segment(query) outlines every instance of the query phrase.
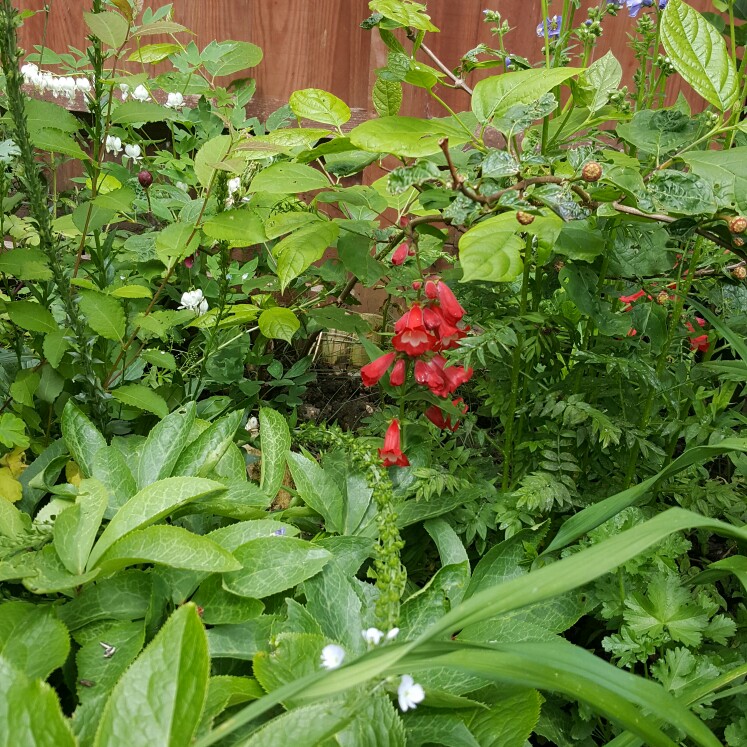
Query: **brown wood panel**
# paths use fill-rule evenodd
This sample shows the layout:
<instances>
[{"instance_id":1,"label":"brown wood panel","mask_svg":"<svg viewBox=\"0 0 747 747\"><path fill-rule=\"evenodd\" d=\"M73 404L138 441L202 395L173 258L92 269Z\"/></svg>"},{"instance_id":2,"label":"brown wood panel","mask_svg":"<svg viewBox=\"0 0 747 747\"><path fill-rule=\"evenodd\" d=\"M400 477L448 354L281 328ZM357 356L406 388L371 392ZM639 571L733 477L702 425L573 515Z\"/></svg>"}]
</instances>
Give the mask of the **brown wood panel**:
<instances>
[{"instance_id":1,"label":"brown wood panel","mask_svg":"<svg viewBox=\"0 0 747 747\"><path fill-rule=\"evenodd\" d=\"M264 115L285 102L292 91L306 87L316 87L331 91L343 99L355 110L354 122L371 110L370 93L374 68L385 64L386 50L376 34L360 29L359 24L369 13L367 0L174 0L174 18L195 32L198 45L204 46L212 40L233 39L251 41L263 47L265 58L254 72L257 80L257 95L252 107L258 115ZM430 0L428 7L434 23L443 30L428 37L427 43L449 68L455 67L461 55L481 42L495 44L481 13L487 0ZM45 36L45 15L41 12L26 21L21 32L21 43L29 51L45 37L46 45L57 52L66 51L68 45L84 48L86 33L81 14L90 4L76 0L47 0L50 10ZM540 62L543 40L534 32L541 19L541 6L538 0L502 0L486 4L498 7L514 30L505 38L507 49L535 61ZM627 45L627 34L633 31L635 23L623 9L617 17L605 21L605 33L595 51L597 58L611 48L621 62L628 83L636 63ZM422 116L442 115L442 109L424 92L407 87L403 113ZM442 86L438 92L456 110L469 108L468 94ZM44 8L45 0L18 0L19 8L37 10ZM703 102L694 93L682 87L695 110L703 108ZM689 0L699 10L711 9L710 0ZM673 101L681 86L673 79L668 98ZM146 7L157 7L162 3L146 0ZM472 75L470 84L483 76ZM431 62L421 53L422 62ZM127 66L134 71L141 66ZM160 41L156 36L147 41Z\"/></svg>"}]
</instances>

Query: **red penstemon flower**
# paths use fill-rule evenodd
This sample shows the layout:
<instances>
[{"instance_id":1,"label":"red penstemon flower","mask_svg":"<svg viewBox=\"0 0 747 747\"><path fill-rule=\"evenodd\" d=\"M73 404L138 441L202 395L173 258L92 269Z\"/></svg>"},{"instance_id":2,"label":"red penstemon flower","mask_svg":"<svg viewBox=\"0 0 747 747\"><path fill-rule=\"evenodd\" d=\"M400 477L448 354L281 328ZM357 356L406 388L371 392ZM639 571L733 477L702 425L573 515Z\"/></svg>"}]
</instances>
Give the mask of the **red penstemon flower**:
<instances>
[{"instance_id":1,"label":"red penstemon flower","mask_svg":"<svg viewBox=\"0 0 747 747\"><path fill-rule=\"evenodd\" d=\"M392 264L396 266L402 265L406 259L408 255L408 246L405 242L396 249L392 255L391 260Z\"/></svg>"},{"instance_id":2,"label":"red penstemon flower","mask_svg":"<svg viewBox=\"0 0 747 747\"><path fill-rule=\"evenodd\" d=\"M382 378L393 362L397 354L392 352L383 355L366 365L362 367L360 372L363 384L368 387L375 385Z\"/></svg>"},{"instance_id":3,"label":"red penstemon flower","mask_svg":"<svg viewBox=\"0 0 747 747\"><path fill-rule=\"evenodd\" d=\"M405 359L398 359L396 362L392 370L389 381L390 385L398 387L403 385L405 381L406 368Z\"/></svg>"},{"instance_id":4,"label":"red penstemon flower","mask_svg":"<svg viewBox=\"0 0 747 747\"><path fill-rule=\"evenodd\" d=\"M403 453L401 449L400 432L400 427L398 419L394 418L390 424L385 435L383 447L379 449L379 454L385 467L394 466L409 466L409 460Z\"/></svg>"},{"instance_id":5,"label":"red penstemon flower","mask_svg":"<svg viewBox=\"0 0 747 747\"><path fill-rule=\"evenodd\" d=\"M445 430L447 429L453 432L457 430L460 423L459 418L452 423L451 416L444 413L442 409L435 405L433 405L425 411L425 416L440 429ZM456 408L463 402L463 398L457 398L452 401L452 405ZM460 410L462 414L466 414L469 407L465 404Z\"/></svg>"},{"instance_id":6,"label":"red penstemon flower","mask_svg":"<svg viewBox=\"0 0 747 747\"><path fill-rule=\"evenodd\" d=\"M425 327L423 319L423 308L416 302L395 324L394 328L396 333L392 340L392 344L395 349L412 357L417 357L432 349L437 342L437 338Z\"/></svg>"},{"instance_id":7,"label":"red penstemon flower","mask_svg":"<svg viewBox=\"0 0 747 747\"><path fill-rule=\"evenodd\" d=\"M697 350L701 352L707 352L710 345L708 334L694 335L696 330L691 322L685 322L685 326L692 335L689 339L690 343L690 347L692 351ZM695 321L701 328L705 326L706 323L704 319L696 316Z\"/></svg>"}]
</instances>

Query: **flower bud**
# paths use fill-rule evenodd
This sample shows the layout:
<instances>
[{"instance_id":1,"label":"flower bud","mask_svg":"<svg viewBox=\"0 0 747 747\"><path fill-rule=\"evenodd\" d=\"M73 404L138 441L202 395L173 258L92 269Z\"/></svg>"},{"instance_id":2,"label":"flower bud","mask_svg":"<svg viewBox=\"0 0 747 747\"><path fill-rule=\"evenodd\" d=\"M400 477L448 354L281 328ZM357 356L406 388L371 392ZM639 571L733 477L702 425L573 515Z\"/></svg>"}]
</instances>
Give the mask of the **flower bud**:
<instances>
[{"instance_id":1,"label":"flower bud","mask_svg":"<svg viewBox=\"0 0 747 747\"><path fill-rule=\"evenodd\" d=\"M145 189L149 188L153 182L153 177L151 173L147 170L143 170L138 173L138 178L139 184Z\"/></svg>"},{"instance_id":2,"label":"flower bud","mask_svg":"<svg viewBox=\"0 0 747 747\"><path fill-rule=\"evenodd\" d=\"M421 289L422 285L422 281L413 281L411 286L414 291L418 291Z\"/></svg>"},{"instance_id":3,"label":"flower bud","mask_svg":"<svg viewBox=\"0 0 747 747\"><path fill-rule=\"evenodd\" d=\"M745 240L742 238L738 236L734 236L732 239L732 243L737 247L743 247L745 244Z\"/></svg>"},{"instance_id":4,"label":"flower bud","mask_svg":"<svg viewBox=\"0 0 747 747\"><path fill-rule=\"evenodd\" d=\"M728 223L728 227L731 233L735 234L739 234L744 233L747 228L747 219L743 216L735 216L730 219Z\"/></svg>"},{"instance_id":5,"label":"flower bud","mask_svg":"<svg viewBox=\"0 0 747 747\"><path fill-rule=\"evenodd\" d=\"M518 211L516 214L516 218L518 222L522 225L526 226L531 224L535 220L535 216L529 213L522 211Z\"/></svg>"},{"instance_id":6,"label":"flower bud","mask_svg":"<svg viewBox=\"0 0 747 747\"><path fill-rule=\"evenodd\" d=\"M437 291L436 284L432 280L428 280L425 285L425 294L428 298L432 300L437 297Z\"/></svg>"},{"instance_id":7,"label":"flower bud","mask_svg":"<svg viewBox=\"0 0 747 747\"><path fill-rule=\"evenodd\" d=\"M601 177L603 172L601 164L595 161L590 161L583 166L581 174L583 179L588 182L597 182Z\"/></svg>"},{"instance_id":8,"label":"flower bud","mask_svg":"<svg viewBox=\"0 0 747 747\"><path fill-rule=\"evenodd\" d=\"M741 265L734 268L731 273L733 278L737 280L744 280L747 276L747 267Z\"/></svg>"},{"instance_id":9,"label":"flower bud","mask_svg":"<svg viewBox=\"0 0 747 747\"><path fill-rule=\"evenodd\" d=\"M665 291L661 291L656 298L658 305L665 305L670 299L669 294Z\"/></svg>"}]
</instances>

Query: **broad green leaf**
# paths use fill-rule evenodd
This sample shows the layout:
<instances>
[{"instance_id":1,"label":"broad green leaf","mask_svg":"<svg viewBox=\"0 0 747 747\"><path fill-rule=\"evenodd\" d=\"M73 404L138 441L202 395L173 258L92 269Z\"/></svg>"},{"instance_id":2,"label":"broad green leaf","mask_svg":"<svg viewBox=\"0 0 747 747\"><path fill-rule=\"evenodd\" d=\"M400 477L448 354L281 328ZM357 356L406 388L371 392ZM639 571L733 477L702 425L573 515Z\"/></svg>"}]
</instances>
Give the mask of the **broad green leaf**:
<instances>
[{"instance_id":1,"label":"broad green leaf","mask_svg":"<svg viewBox=\"0 0 747 747\"><path fill-rule=\"evenodd\" d=\"M204 623L208 625L239 624L259 616L264 609L264 604L258 600L235 595L223 589L221 577L217 575L212 575L202 583L191 600L203 610L201 616Z\"/></svg>"},{"instance_id":2,"label":"broad green leaf","mask_svg":"<svg viewBox=\"0 0 747 747\"><path fill-rule=\"evenodd\" d=\"M459 254L464 274L461 281L478 280L496 282L510 282L521 274L523 267L521 252L525 244L516 234L520 226L516 219L516 212L507 212L481 222L462 235L459 241Z\"/></svg>"},{"instance_id":3,"label":"broad green leaf","mask_svg":"<svg viewBox=\"0 0 747 747\"><path fill-rule=\"evenodd\" d=\"M300 329L300 323L298 319L291 309L283 307L273 307L263 311L258 320L258 325L261 333L268 339L279 339L291 343L293 335Z\"/></svg>"},{"instance_id":4,"label":"broad green leaf","mask_svg":"<svg viewBox=\"0 0 747 747\"><path fill-rule=\"evenodd\" d=\"M170 267L178 261L194 253L199 246L200 233L192 224L176 222L169 225L157 234L155 240L155 251L157 256L166 266Z\"/></svg>"},{"instance_id":5,"label":"broad green leaf","mask_svg":"<svg viewBox=\"0 0 747 747\"><path fill-rule=\"evenodd\" d=\"M121 302L106 294L90 290L80 290L80 308L84 315L89 326L98 334L107 339L120 342L124 337L126 325L126 319Z\"/></svg>"},{"instance_id":6,"label":"broad green leaf","mask_svg":"<svg viewBox=\"0 0 747 747\"><path fill-rule=\"evenodd\" d=\"M174 467L187 444L195 417L196 408L194 403L189 403L164 417L151 431L148 436L140 456L135 475L138 486L140 488L172 475Z\"/></svg>"},{"instance_id":7,"label":"broad green leaf","mask_svg":"<svg viewBox=\"0 0 747 747\"><path fill-rule=\"evenodd\" d=\"M587 105L591 113L595 113L607 105L610 94L617 90L622 79L622 68L619 62L612 52L608 51L604 56L592 63L582 75L581 80L589 85L592 90L591 102Z\"/></svg>"},{"instance_id":8,"label":"broad green leaf","mask_svg":"<svg viewBox=\"0 0 747 747\"><path fill-rule=\"evenodd\" d=\"M254 44L243 41L229 41L219 42L213 41L201 52L201 57L204 67L211 76L219 76L230 75L256 66L261 62L263 55L261 48Z\"/></svg>"},{"instance_id":9,"label":"broad green leaf","mask_svg":"<svg viewBox=\"0 0 747 747\"><path fill-rule=\"evenodd\" d=\"M714 27L693 8L680 0L670 0L662 15L660 27L661 40L674 68L695 91L720 111L726 111L735 104L739 91L737 73L723 37Z\"/></svg>"},{"instance_id":10,"label":"broad green leaf","mask_svg":"<svg viewBox=\"0 0 747 747\"><path fill-rule=\"evenodd\" d=\"M288 464L294 483L299 494L304 503L324 518L326 531L338 534L342 533L343 517L343 498L333 479L314 461L300 454L293 452L288 453Z\"/></svg>"},{"instance_id":11,"label":"broad green leaf","mask_svg":"<svg viewBox=\"0 0 747 747\"><path fill-rule=\"evenodd\" d=\"M294 194L322 189L331 186L328 178L321 172L307 165L284 162L280 162L270 166L257 174L252 181L249 187L250 192L265 192L269 194Z\"/></svg>"},{"instance_id":12,"label":"broad green leaf","mask_svg":"<svg viewBox=\"0 0 747 747\"><path fill-rule=\"evenodd\" d=\"M275 498L282 485L291 444L291 439L287 421L281 414L268 408L261 408L259 413L261 448L261 470L260 487L271 499Z\"/></svg>"},{"instance_id":13,"label":"broad green leaf","mask_svg":"<svg viewBox=\"0 0 747 747\"><path fill-rule=\"evenodd\" d=\"M108 509L106 514L108 519L137 492L137 485L130 467L122 454L115 446L104 446L96 451L91 464L92 476L104 485L110 498Z\"/></svg>"},{"instance_id":14,"label":"broad green leaf","mask_svg":"<svg viewBox=\"0 0 747 747\"><path fill-rule=\"evenodd\" d=\"M41 250L33 248L15 248L0 254L0 273L14 277L20 280L34 280L43 281L51 279L52 273L47 261L47 257Z\"/></svg>"},{"instance_id":15,"label":"broad green leaf","mask_svg":"<svg viewBox=\"0 0 747 747\"><path fill-rule=\"evenodd\" d=\"M54 616L52 608L20 601L11 601L0 604L0 656L6 661L32 679L46 680L52 672L62 666L67 658L70 648L69 636L66 627Z\"/></svg>"},{"instance_id":16,"label":"broad green leaf","mask_svg":"<svg viewBox=\"0 0 747 747\"><path fill-rule=\"evenodd\" d=\"M125 43L130 29L130 25L126 19L118 13L111 11L97 13L87 12L83 11L83 17L86 25L93 35L103 42L108 47L118 49Z\"/></svg>"},{"instance_id":17,"label":"broad green leaf","mask_svg":"<svg viewBox=\"0 0 747 747\"><path fill-rule=\"evenodd\" d=\"M265 614L241 624L231 625L218 625L207 630L210 658L227 658L251 661L259 651L270 649L270 639L273 633L273 628L279 618L275 616Z\"/></svg>"},{"instance_id":18,"label":"broad green leaf","mask_svg":"<svg viewBox=\"0 0 747 747\"><path fill-rule=\"evenodd\" d=\"M83 479L80 484L78 496L74 504L60 513L54 523L54 545L60 559L71 574L83 574L100 525L108 504L108 493L104 485L94 479Z\"/></svg>"},{"instance_id":19,"label":"broad green leaf","mask_svg":"<svg viewBox=\"0 0 747 747\"><path fill-rule=\"evenodd\" d=\"M718 151L714 150L696 151L685 153L681 157L688 165L693 173L708 181L713 187L718 198L726 201L724 207L741 212L747 212L747 146Z\"/></svg>"},{"instance_id":20,"label":"broad green leaf","mask_svg":"<svg viewBox=\"0 0 747 747\"><path fill-rule=\"evenodd\" d=\"M117 298L130 299L136 299L151 298L152 294L150 290L144 286L135 284L136 285L121 286L110 291L110 295L111 295Z\"/></svg>"},{"instance_id":21,"label":"broad green leaf","mask_svg":"<svg viewBox=\"0 0 747 747\"><path fill-rule=\"evenodd\" d=\"M127 384L111 391L113 397L120 402L128 406L137 408L154 414L160 418L166 418L169 413L167 403L163 398L147 385L139 384Z\"/></svg>"},{"instance_id":22,"label":"broad green leaf","mask_svg":"<svg viewBox=\"0 0 747 747\"><path fill-rule=\"evenodd\" d=\"M82 234L102 229L114 220L116 216L116 211L106 208L90 201L81 201L75 208L71 214L73 223L79 230ZM73 278L73 284L78 285L87 280L84 278ZM95 288L92 282L91 286Z\"/></svg>"},{"instance_id":23,"label":"broad green leaf","mask_svg":"<svg viewBox=\"0 0 747 747\"><path fill-rule=\"evenodd\" d=\"M380 13L404 27L410 27L427 32L439 32L438 28L431 23L430 16L423 12L425 8L424 4L404 2L400 0L370 0L369 7L372 11Z\"/></svg>"},{"instance_id":24,"label":"broad green leaf","mask_svg":"<svg viewBox=\"0 0 747 747\"><path fill-rule=\"evenodd\" d=\"M24 586L35 594L49 594L70 591L80 587L92 580L98 575L99 571L95 570L80 574L72 574L66 569L52 545L47 545L39 551L27 557L24 564L35 571L34 575L23 579Z\"/></svg>"},{"instance_id":25,"label":"broad green leaf","mask_svg":"<svg viewBox=\"0 0 747 747\"><path fill-rule=\"evenodd\" d=\"M244 569L224 574L224 587L229 591L242 596L260 599L291 588L319 572L333 557L331 553L320 547L296 538L280 536L274 536L255 539L243 545L232 554L243 565Z\"/></svg>"},{"instance_id":26,"label":"broad green leaf","mask_svg":"<svg viewBox=\"0 0 747 747\"><path fill-rule=\"evenodd\" d=\"M110 546L96 562L96 566L106 573L110 573L130 565L145 563L152 563L181 569L217 573L221 573L238 569L240 565L228 552L206 537L194 534L180 527L158 525L130 532Z\"/></svg>"},{"instance_id":27,"label":"broad green leaf","mask_svg":"<svg viewBox=\"0 0 747 747\"><path fill-rule=\"evenodd\" d=\"M88 155L83 151L74 138L70 135L57 129L50 127L31 132L32 142L35 148L49 152L62 154L78 160L90 160Z\"/></svg>"},{"instance_id":28,"label":"broad green leaf","mask_svg":"<svg viewBox=\"0 0 747 747\"><path fill-rule=\"evenodd\" d=\"M334 95L321 89L310 88L293 92L290 96L289 103L291 110L297 117L335 126L340 127L350 119L351 113L347 104Z\"/></svg>"},{"instance_id":29,"label":"broad green leaf","mask_svg":"<svg viewBox=\"0 0 747 747\"><path fill-rule=\"evenodd\" d=\"M158 634L117 683L107 703L96 736L94 747L151 747L156 744L165 747L179 747L190 744L199 722L206 695L209 670L209 662L205 632L194 605L186 604L175 611Z\"/></svg>"},{"instance_id":30,"label":"broad green leaf","mask_svg":"<svg viewBox=\"0 0 747 747\"><path fill-rule=\"evenodd\" d=\"M532 103L573 76L583 72L583 68L562 68L521 70L487 78L478 82L475 86L472 99L472 110L481 124L485 124L506 114L510 108L519 104L528 104Z\"/></svg>"},{"instance_id":31,"label":"broad green leaf","mask_svg":"<svg viewBox=\"0 0 747 747\"><path fill-rule=\"evenodd\" d=\"M132 204L136 196L135 189L125 186L106 192L100 192L93 201L93 204L99 207L110 210L114 210L121 213L128 213L132 211Z\"/></svg>"},{"instance_id":32,"label":"broad green leaf","mask_svg":"<svg viewBox=\"0 0 747 747\"><path fill-rule=\"evenodd\" d=\"M242 418L242 411L237 411L216 421L207 428L190 444L182 452L173 470L173 474L179 476L196 476L203 477L213 470L233 442L234 437Z\"/></svg>"},{"instance_id":33,"label":"broad green leaf","mask_svg":"<svg viewBox=\"0 0 747 747\"><path fill-rule=\"evenodd\" d=\"M210 677L208 685L208 692L198 734L204 731L209 731L215 718L227 708L249 701L258 699L264 695L264 691L254 678L224 675Z\"/></svg>"},{"instance_id":34,"label":"broad green leaf","mask_svg":"<svg viewBox=\"0 0 747 747\"><path fill-rule=\"evenodd\" d=\"M425 529L434 541L438 549L442 567L443 566L462 563L468 560L467 552L458 535L449 523L442 519L437 518L428 520L424 524Z\"/></svg>"},{"instance_id":35,"label":"broad green leaf","mask_svg":"<svg viewBox=\"0 0 747 747\"><path fill-rule=\"evenodd\" d=\"M166 59L172 54L179 53L183 46L171 43L156 43L142 46L138 48L129 56L128 61L139 62L145 64L155 64Z\"/></svg>"},{"instance_id":36,"label":"broad green leaf","mask_svg":"<svg viewBox=\"0 0 747 747\"><path fill-rule=\"evenodd\" d=\"M747 590L747 557L741 555L737 555L711 563L707 568L696 575L692 580L694 584L710 583L726 576L732 574L739 580L746 592Z\"/></svg>"},{"instance_id":37,"label":"broad green leaf","mask_svg":"<svg viewBox=\"0 0 747 747\"><path fill-rule=\"evenodd\" d=\"M401 108L403 96L401 83L397 81L390 81L378 77L372 91L372 101L379 117L396 116Z\"/></svg>"},{"instance_id":38,"label":"broad green leaf","mask_svg":"<svg viewBox=\"0 0 747 747\"><path fill-rule=\"evenodd\" d=\"M84 477L91 477L93 473L92 466L94 456L98 449L107 445L105 439L87 417L73 404L72 400L68 400L64 408L61 420L61 428L64 441L73 459L80 469Z\"/></svg>"},{"instance_id":39,"label":"broad green leaf","mask_svg":"<svg viewBox=\"0 0 747 747\"><path fill-rule=\"evenodd\" d=\"M76 741L68 724L62 713L56 693L49 685L38 680L33 680L17 669L4 657L0 656L0 744L10 747L76 747Z\"/></svg>"},{"instance_id":40,"label":"broad green leaf","mask_svg":"<svg viewBox=\"0 0 747 747\"><path fill-rule=\"evenodd\" d=\"M355 717L335 738L341 747L378 747L385 744L389 747L409 747L410 743L406 737L404 725L399 712L388 695L382 692L377 692L368 697L358 710ZM457 747L452 744L448 747Z\"/></svg>"},{"instance_id":41,"label":"broad green leaf","mask_svg":"<svg viewBox=\"0 0 747 747\"><path fill-rule=\"evenodd\" d=\"M221 491L226 488L220 483L195 477L170 477L148 485L142 489L121 508L112 519L100 537L89 557L88 567L93 568L104 553L118 540L133 531L144 528L161 520L180 507L192 501Z\"/></svg>"},{"instance_id":42,"label":"broad green leaf","mask_svg":"<svg viewBox=\"0 0 747 747\"><path fill-rule=\"evenodd\" d=\"M43 343L43 352L47 361L55 370L59 365L70 344L66 338L70 336L70 330L63 328L59 328L54 331L46 334Z\"/></svg>"},{"instance_id":43,"label":"broad green leaf","mask_svg":"<svg viewBox=\"0 0 747 747\"><path fill-rule=\"evenodd\" d=\"M35 332L49 333L57 331L59 327L51 313L44 307L40 304L33 301L16 301L6 304L5 311L12 322L23 329Z\"/></svg>"},{"instance_id":44,"label":"broad green leaf","mask_svg":"<svg viewBox=\"0 0 747 747\"><path fill-rule=\"evenodd\" d=\"M0 416L0 443L9 448L17 446L24 448L28 447L29 443L29 439L26 433L26 425L24 421L11 413L3 413Z\"/></svg>"},{"instance_id":45,"label":"broad green leaf","mask_svg":"<svg viewBox=\"0 0 747 747\"><path fill-rule=\"evenodd\" d=\"M279 212L269 216L264 223L264 227L265 233L268 239L274 239L306 226L324 220L314 213L298 211L292 212ZM319 196L321 197L330 193L326 192Z\"/></svg>"},{"instance_id":46,"label":"broad green leaf","mask_svg":"<svg viewBox=\"0 0 747 747\"><path fill-rule=\"evenodd\" d=\"M451 147L464 144L470 137L462 130L439 120L431 120L400 116L388 116L367 121L353 128L349 134L351 142L360 149L374 153L387 152L397 156L417 158L435 154L441 151L439 142L446 137Z\"/></svg>"},{"instance_id":47,"label":"broad green leaf","mask_svg":"<svg viewBox=\"0 0 747 747\"><path fill-rule=\"evenodd\" d=\"M206 221L202 227L205 234L211 238L223 241L227 241L235 245L244 247L265 242L267 238L264 231L262 219L256 212L246 209L236 209L222 212Z\"/></svg>"},{"instance_id":48,"label":"broad green leaf","mask_svg":"<svg viewBox=\"0 0 747 747\"><path fill-rule=\"evenodd\" d=\"M216 171L215 165L223 161L228 155L231 149L233 141L230 135L218 135L203 144L195 157L194 166L195 173L202 187L208 187L210 184Z\"/></svg>"},{"instance_id":49,"label":"broad green leaf","mask_svg":"<svg viewBox=\"0 0 747 747\"><path fill-rule=\"evenodd\" d=\"M49 127L52 121L56 130L71 134L77 132L81 127L81 121L75 115L59 104L34 98L29 98L24 101L24 106L28 128L32 133Z\"/></svg>"},{"instance_id":50,"label":"broad green leaf","mask_svg":"<svg viewBox=\"0 0 747 747\"><path fill-rule=\"evenodd\" d=\"M423 745L439 744L448 747L481 747L469 730L462 719L454 715L426 715L415 713L407 717L407 747L423 747Z\"/></svg>"},{"instance_id":51,"label":"broad green leaf","mask_svg":"<svg viewBox=\"0 0 747 747\"><path fill-rule=\"evenodd\" d=\"M277 259L277 272L283 291L290 282L301 274L313 263L321 259L327 248L334 245L339 235L339 228L337 224L331 221L317 221L292 233L280 241L273 249L273 253Z\"/></svg>"},{"instance_id":52,"label":"broad green leaf","mask_svg":"<svg viewBox=\"0 0 747 747\"><path fill-rule=\"evenodd\" d=\"M539 718L542 699L537 690L521 690L517 691L513 690L501 696L499 700L487 710L479 710L465 722L482 747L523 747L536 726Z\"/></svg>"}]
</instances>

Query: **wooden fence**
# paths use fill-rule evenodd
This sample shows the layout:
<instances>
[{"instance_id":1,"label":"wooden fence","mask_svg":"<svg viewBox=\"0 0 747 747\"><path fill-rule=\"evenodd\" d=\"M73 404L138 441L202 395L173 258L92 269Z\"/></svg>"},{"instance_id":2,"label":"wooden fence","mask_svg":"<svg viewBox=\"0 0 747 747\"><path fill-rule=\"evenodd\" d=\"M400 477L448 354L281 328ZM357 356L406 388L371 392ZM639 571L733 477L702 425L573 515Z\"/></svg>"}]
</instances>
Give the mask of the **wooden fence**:
<instances>
[{"instance_id":1,"label":"wooden fence","mask_svg":"<svg viewBox=\"0 0 747 747\"><path fill-rule=\"evenodd\" d=\"M174 0L174 19L193 31L200 48L212 41L232 39L254 42L264 50L264 61L253 71L257 81L257 94L250 107L260 118L285 103L293 90L309 87L324 88L346 101L354 111L353 124L372 110L370 94L375 68L385 65L386 51L376 32L362 30L359 23L370 14L367 0ZM441 33L429 35L427 45L450 68L457 65L462 54L481 43L494 44L488 24L484 24L482 11L485 6L497 8L514 29L506 38L506 49L539 62L543 42L535 33L542 16L540 0L427 0L428 11ZM26 21L21 32L21 42L28 51L45 39L46 46L61 53L70 45L84 49L86 32L81 14L90 4L79 0L17 0L21 9L40 10L47 4L50 8L47 20L43 11ZM597 57L611 49L621 62L628 83L636 63L627 44L627 35L633 31L635 23L623 9L618 16L605 21L605 32L595 51ZM408 87L402 113L421 116L443 114L424 91ZM438 92L456 110L469 108L468 95L462 91L445 89ZM685 94L696 111L703 107L703 102L685 87ZM710 0L689 0L699 11L713 9ZM668 99L673 100L679 91L679 83L673 80ZM145 1L147 7L159 7L163 2ZM561 2L554 0L550 8L557 13ZM167 41L153 36L148 41ZM584 8L593 3L582 0ZM141 69L133 62L130 69ZM421 54L423 61L433 63Z\"/></svg>"}]
</instances>

